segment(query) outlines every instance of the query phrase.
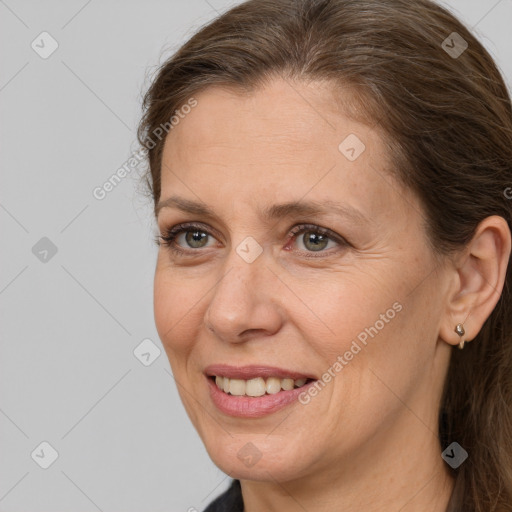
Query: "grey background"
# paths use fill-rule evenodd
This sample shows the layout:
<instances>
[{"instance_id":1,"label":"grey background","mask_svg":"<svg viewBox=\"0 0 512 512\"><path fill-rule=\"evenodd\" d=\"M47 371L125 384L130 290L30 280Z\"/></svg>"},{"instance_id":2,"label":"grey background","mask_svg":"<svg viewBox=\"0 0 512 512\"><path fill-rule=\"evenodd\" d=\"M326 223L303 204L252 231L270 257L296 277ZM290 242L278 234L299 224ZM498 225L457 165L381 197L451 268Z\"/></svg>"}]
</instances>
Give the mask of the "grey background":
<instances>
[{"instance_id":1,"label":"grey background","mask_svg":"<svg viewBox=\"0 0 512 512\"><path fill-rule=\"evenodd\" d=\"M110 0L36 1L0 0L0 114L1 166L0 211L2 262L0 269L0 512L178 511L201 510L229 484L225 475L213 465L181 405L167 360L154 325L152 305L153 274L157 250L152 240L156 233L150 202L138 192L138 174L134 170L101 201L92 195L138 148L134 131L140 114L141 94L148 85L148 73L203 24L235 3L222 0L152 0L145 2ZM452 0L446 3L474 30L498 62L510 86L512 82L512 0ZM47 60L40 57L30 45L42 31L48 31L60 46ZM162 354L146 367L133 355L134 348L149 337ZM46 440L60 455L47 470L34 462L50 456L48 449L37 447ZM42 237L50 239L58 251L44 258Z\"/></svg>"}]
</instances>

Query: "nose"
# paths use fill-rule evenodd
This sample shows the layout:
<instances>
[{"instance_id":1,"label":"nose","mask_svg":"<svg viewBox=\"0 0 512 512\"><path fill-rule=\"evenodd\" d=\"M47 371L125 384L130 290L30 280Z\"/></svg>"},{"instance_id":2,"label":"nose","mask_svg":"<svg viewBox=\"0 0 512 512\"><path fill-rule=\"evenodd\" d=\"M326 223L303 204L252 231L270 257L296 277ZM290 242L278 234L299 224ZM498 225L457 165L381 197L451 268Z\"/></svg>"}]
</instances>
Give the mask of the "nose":
<instances>
[{"instance_id":1,"label":"nose","mask_svg":"<svg viewBox=\"0 0 512 512\"><path fill-rule=\"evenodd\" d=\"M224 272L213 289L210 302L204 316L205 325L210 330L220 339L228 343L238 343L245 342L256 337L264 337L274 334L281 328L283 312L278 297L280 281L267 265L263 253L251 264L245 261L233 250L227 263L223 268Z\"/></svg>"}]
</instances>

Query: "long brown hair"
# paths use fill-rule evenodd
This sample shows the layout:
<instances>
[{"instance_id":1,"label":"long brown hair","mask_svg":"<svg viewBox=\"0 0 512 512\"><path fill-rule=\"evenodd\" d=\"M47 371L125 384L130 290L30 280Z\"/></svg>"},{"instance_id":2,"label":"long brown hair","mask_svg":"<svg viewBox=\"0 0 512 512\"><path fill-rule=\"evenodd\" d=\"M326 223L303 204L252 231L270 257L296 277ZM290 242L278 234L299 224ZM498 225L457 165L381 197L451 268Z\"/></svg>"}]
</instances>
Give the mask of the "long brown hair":
<instances>
[{"instance_id":1,"label":"long brown hair","mask_svg":"<svg viewBox=\"0 0 512 512\"><path fill-rule=\"evenodd\" d=\"M395 177L418 195L425 213L427 235L434 254L445 257L466 246L481 221L491 215L503 216L512 230L512 106L506 85L490 55L468 29L447 10L429 0L250 0L234 7L202 28L161 66L143 101L144 114L139 127L138 140L148 152L149 169L145 178L156 207L160 197L161 158L165 137L154 136L172 117L192 96L212 85L224 85L251 90L275 76L306 80L327 80L356 91L359 104L354 113L383 130L393 157ZM468 512L512 512L512 332L511 273L509 264L500 300L475 339L463 351L453 350L440 411L439 434L443 448L452 441L458 442L470 455L454 474L456 483L449 510Z\"/></svg>"}]
</instances>

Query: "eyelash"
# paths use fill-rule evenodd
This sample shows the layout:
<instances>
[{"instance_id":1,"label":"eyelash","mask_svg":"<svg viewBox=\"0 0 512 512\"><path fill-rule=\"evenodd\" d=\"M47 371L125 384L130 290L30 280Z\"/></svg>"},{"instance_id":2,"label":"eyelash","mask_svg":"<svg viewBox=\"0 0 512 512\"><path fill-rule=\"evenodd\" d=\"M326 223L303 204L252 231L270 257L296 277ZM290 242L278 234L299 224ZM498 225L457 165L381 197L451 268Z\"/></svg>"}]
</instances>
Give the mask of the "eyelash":
<instances>
[{"instance_id":1,"label":"eyelash","mask_svg":"<svg viewBox=\"0 0 512 512\"><path fill-rule=\"evenodd\" d=\"M203 225L195 223L178 224L172 228L165 230L163 235L158 236L155 240L156 244L165 246L175 254L187 256L200 251L199 249L192 249L188 250L181 248L174 243L178 235L184 232L198 231L205 233L209 236L213 236ZM290 235L296 237L301 233L310 231L313 233L325 236L330 240L335 241L340 247L347 247L351 245L347 240L328 229L312 224L301 224L296 226L290 231ZM313 251L298 251L305 254L305 257L313 258L324 257L326 252L329 256L333 251L324 251L319 251L320 256L316 256Z\"/></svg>"}]
</instances>

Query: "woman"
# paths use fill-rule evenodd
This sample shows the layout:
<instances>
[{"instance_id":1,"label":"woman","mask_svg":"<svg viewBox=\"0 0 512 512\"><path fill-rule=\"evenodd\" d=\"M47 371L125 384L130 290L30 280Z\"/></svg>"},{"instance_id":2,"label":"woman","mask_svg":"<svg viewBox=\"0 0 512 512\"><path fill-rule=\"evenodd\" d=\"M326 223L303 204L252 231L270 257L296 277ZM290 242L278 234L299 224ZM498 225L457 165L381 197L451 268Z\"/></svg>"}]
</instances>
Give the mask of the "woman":
<instances>
[{"instance_id":1,"label":"woman","mask_svg":"<svg viewBox=\"0 0 512 512\"><path fill-rule=\"evenodd\" d=\"M155 321L187 412L214 463L234 481L206 510L261 511L512 511L512 315L510 274L512 182L512 110L509 94L494 61L470 32L445 9L428 0L248 0L204 27L161 67L146 96L139 137L149 156L148 180L160 234L154 288Z\"/></svg>"}]
</instances>

